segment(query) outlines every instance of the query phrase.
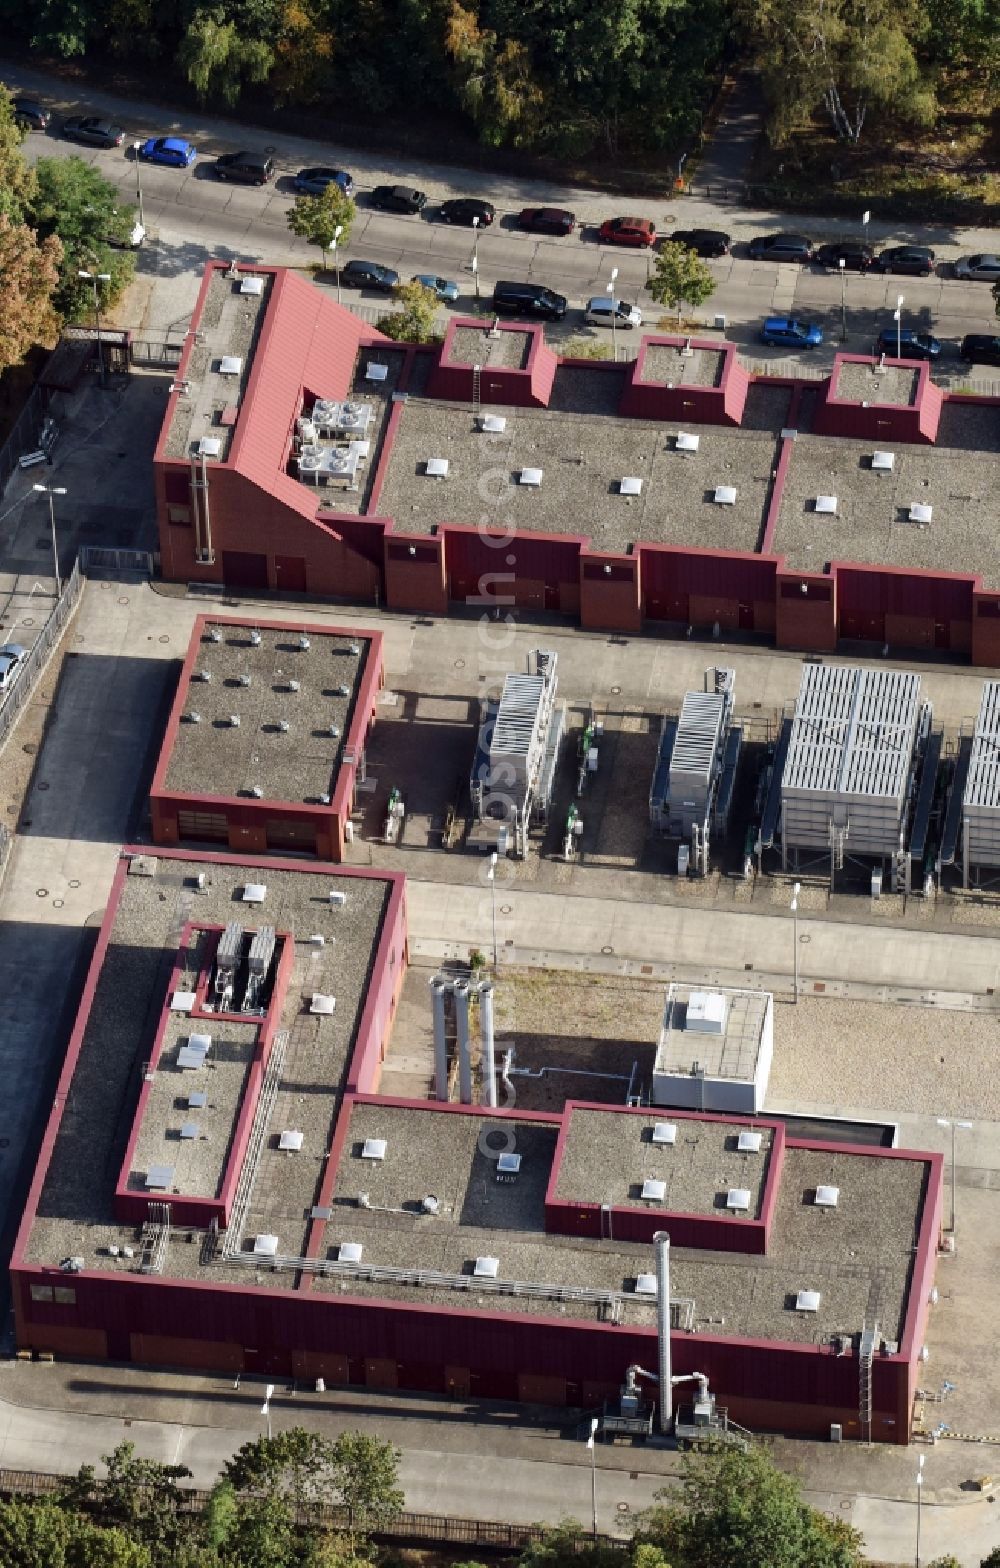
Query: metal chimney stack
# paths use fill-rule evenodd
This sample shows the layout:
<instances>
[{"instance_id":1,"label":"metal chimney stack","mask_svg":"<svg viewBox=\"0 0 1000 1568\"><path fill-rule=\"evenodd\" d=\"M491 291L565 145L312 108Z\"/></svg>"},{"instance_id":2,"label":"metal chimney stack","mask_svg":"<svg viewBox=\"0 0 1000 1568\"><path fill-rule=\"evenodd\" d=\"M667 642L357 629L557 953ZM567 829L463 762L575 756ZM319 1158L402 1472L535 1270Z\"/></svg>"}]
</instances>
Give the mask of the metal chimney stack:
<instances>
[{"instance_id":1,"label":"metal chimney stack","mask_svg":"<svg viewBox=\"0 0 1000 1568\"><path fill-rule=\"evenodd\" d=\"M454 983L460 1099L463 1104L473 1104L471 1051L469 1032L469 1014L470 992L468 983L463 980Z\"/></svg>"},{"instance_id":2,"label":"metal chimney stack","mask_svg":"<svg viewBox=\"0 0 1000 1568\"><path fill-rule=\"evenodd\" d=\"M447 984L440 976L436 976L431 982L434 1037L434 1089L436 1100L441 1101L448 1101L448 1073L446 1023L446 1008Z\"/></svg>"},{"instance_id":3,"label":"metal chimney stack","mask_svg":"<svg viewBox=\"0 0 1000 1568\"><path fill-rule=\"evenodd\" d=\"M494 1027L494 989L491 983L483 982L479 988L480 1024L482 1055L482 1071L484 1098L484 1103L495 1108L498 1102L496 1074Z\"/></svg>"},{"instance_id":4,"label":"metal chimney stack","mask_svg":"<svg viewBox=\"0 0 1000 1568\"><path fill-rule=\"evenodd\" d=\"M656 1256L658 1366L659 1382L659 1429L662 1436L668 1435L672 1424L672 1366L670 1332L670 1302L669 1233L659 1230L653 1237Z\"/></svg>"}]
</instances>

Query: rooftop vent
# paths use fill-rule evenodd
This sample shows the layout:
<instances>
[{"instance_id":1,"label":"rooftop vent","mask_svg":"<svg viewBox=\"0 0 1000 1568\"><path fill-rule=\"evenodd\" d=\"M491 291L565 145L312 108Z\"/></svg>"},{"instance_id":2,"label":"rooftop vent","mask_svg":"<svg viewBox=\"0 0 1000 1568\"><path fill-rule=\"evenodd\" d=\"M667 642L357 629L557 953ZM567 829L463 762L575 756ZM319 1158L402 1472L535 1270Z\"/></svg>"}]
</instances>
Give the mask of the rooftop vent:
<instances>
[{"instance_id":1,"label":"rooftop vent","mask_svg":"<svg viewBox=\"0 0 1000 1568\"><path fill-rule=\"evenodd\" d=\"M727 1191L726 1208L734 1212L748 1212L750 1207L751 1194L749 1189L737 1188L732 1188Z\"/></svg>"},{"instance_id":2,"label":"rooftop vent","mask_svg":"<svg viewBox=\"0 0 1000 1568\"><path fill-rule=\"evenodd\" d=\"M250 642L252 647L260 647L262 639L260 630L256 628L253 628L250 633Z\"/></svg>"},{"instance_id":3,"label":"rooftop vent","mask_svg":"<svg viewBox=\"0 0 1000 1568\"><path fill-rule=\"evenodd\" d=\"M199 670L194 672L193 678L204 683L211 683L213 677L210 669Z\"/></svg>"},{"instance_id":4,"label":"rooftop vent","mask_svg":"<svg viewBox=\"0 0 1000 1568\"><path fill-rule=\"evenodd\" d=\"M795 1304L795 1310L801 1312L809 1312L814 1313L818 1311L821 1300L820 1292L812 1290L800 1290L797 1294Z\"/></svg>"},{"instance_id":5,"label":"rooftop vent","mask_svg":"<svg viewBox=\"0 0 1000 1568\"><path fill-rule=\"evenodd\" d=\"M932 505L912 503L909 508L909 521L915 523L925 525L931 523L933 510Z\"/></svg>"},{"instance_id":6,"label":"rooftop vent","mask_svg":"<svg viewBox=\"0 0 1000 1568\"><path fill-rule=\"evenodd\" d=\"M207 1055L211 1048L212 1040L212 1035L205 1033L199 1032L190 1034L187 1042L188 1048L203 1055Z\"/></svg>"},{"instance_id":7,"label":"rooftop vent","mask_svg":"<svg viewBox=\"0 0 1000 1568\"><path fill-rule=\"evenodd\" d=\"M744 1130L739 1133L737 1143L738 1151L758 1153L761 1149L762 1141L762 1133L755 1131Z\"/></svg>"},{"instance_id":8,"label":"rooftop vent","mask_svg":"<svg viewBox=\"0 0 1000 1568\"><path fill-rule=\"evenodd\" d=\"M200 1129L198 1123L194 1121L187 1121L181 1125L179 1132L179 1137L186 1141L198 1139Z\"/></svg>"},{"instance_id":9,"label":"rooftop vent","mask_svg":"<svg viewBox=\"0 0 1000 1568\"><path fill-rule=\"evenodd\" d=\"M816 497L814 504L814 509L816 513L837 515L837 497L833 495L820 495Z\"/></svg>"},{"instance_id":10,"label":"rooftop vent","mask_svg":"<svg viewBox=\"0 0 1000 1568\"><path fill-rule=\"evenodd\" d=\"M187 1071L194 1071L204 1067L206 1060L205 1054L191 1049L188 1045L178 1048L177 1059L177 1064L180 1069Z\"/></svg>"},{"instance_id":11,"label":"rooftop vent","mask_svg":"<svg viewBox=\"0 0 1000 1568\"><path fill-rule=\"evenodd\" d=\"M495 1279L498 1275L499 1269L499 1261L496 1257L480 1256L475 1259L473 1271L474 1277Z\"/></svg>"},{"instance_id":12,"label":"rooftop vent","mask_svg":"<svg viewBox=\"0 0 1000 1568\"><path fill-rule=\"evenodd\" d=\"M531 467L525 467L520 471L519 478L519 484L524 487L538 488L542 484L543 470Z\"/></svg>"},{"instance_id":13,"label":"rooftop vent","mask_svg":"<svg viewBox=\"0 0 1000 1568\"><path fill-rule=\"evenodd\" d=\"M172 996L170 1006L171 1012L185 1013L192 1013L196 1000L196 993L192 991L186 991L176 990Z\"/></svg>"},{"instance_id":14,"label":"rooftop vent","mask_svg":"<svg viewBox=\"0 0 1000 1568\"><path fill-rule=\"evenodd\" d=\"M677 1126L668 1122L657 1122L652 1129L651 1141L655 1144L664 1145L672 1145L676 1143Z\"/></svg>"},{"instance_id":15,"label":"rooftop vent","mask_svg":"<svg viewBox=\"0 0 1000 1568\"><path fill-rule=\"evenodd\" d=\"M497 1174L516 1174L520 1171L522 1160L522 1154L514 1152L504 1152L499 1155L497 1162Z\"/></svg>"},{"instance_id":16,"label":"rooftop vent","mask_svg":"<svg viewBox=\"0 0 1000 1568\"><path fill-rule=\"evenodd\" d=\"M313 993L309 1010L311 1015L326 1016L332 1015L335 1009L336 1001L333 995L321 993Z\"/></svg>"},{"instance_id":17,"label":"rooftop vent","mask_svg":"<svg viewBox=\"0 0 1000 1568\"><path fill-rule=\"evenodd\" d=\"M839 1198L839 1188L831 1185L817 1185L814 1202L817 1206L831 1208L837 1207Z\"/></svg>"},{"instance_id":18,"label":"rooftop vent","mask_svg":"<svg viewBox=\"0 0 1000 1568\"><path fill-rule=\"evenodd\" d=\"M260 296L263 291L264 280L260 277L254 276L246 276L241 279L239 291L241 295Z\"/></svg>"},{"instance_id":19,"label":"rooftop vent","mask_svg":"<svg viewBox=\"0 0 1000 1568\"><path fill-rule=\"evenodd\" d=\"M187 1106L189 1110L204 1109L207 1104L207 1094L203 1091L191 1091L187 1097Z\"/></svg>"},{"instance_id":20,"label":"rooftop vent","mask_svg":"<svg viewBox=\"0 0 1000 1568\"><path fill-rule=\"evenodd\" d=\"M266 884L247 883L244 887L241 901L252 904L262 904L266 896Z\"/></svg>"},{"instance_id":21,"label":"rooftop vent","mask_svg":"<svg viewBox=\"0 0 1000 1568\"><path fill-rule=\"evenodd\" d=\"M619 482L619 494L628 497L636 497L641 494L642 486L642 478L631 476L627 476L622 478Z\"/></svg>"},{"instance_id":22,"label":"rooftop vent","mask_svg":"<svg viewBox=\"0 0 1000 1568\"><path fill-rule=\"evenodd\" d=\"M252 677L250 673L244 672L239 675L238 679L240 686L244 688L249 688L252 683Z\"/></svg>"},{"instance_id":23,"label":"rooftop vent","mask_svg":"<svg viewBox=\"0 0 1000 1568\"><path fill-rule=\"evenodd\" d=\"M300 691L300 682L295 679L290 679L287 684L287 688L290 693L294 693Z\"/></svg>"},{"instance_id":24,"label":"rooftop vent","mask_svg":"<svg viewBox=\"0 0 1000 1568\"><path fill-rule=\"evenodd\" d=\"M311 645L308 636L301 634L298 640L298 649L301 651L308 651Z\"/></svg>"},{"instance_id":25,"label":"rooftop vent","mask_svg":"<svg viewBox=\"0 0 1000 1568\"><path fill-rule=\"evenodd\" d=\"M665 1199L666 1184L663 1180L655 1179L647 1179L642 1183L641 1195L642 1199L652 1201L661 1202Z\"/></svg>"},{"instance_id":26,"label":"rooftop vent","mask_svg":"<svg viewBox=\"0 0 1000 1568\"><path fill-rule=\"evenodd\" d=\"M170 1191L173 1186L175 1167L167 1165L151 1165L146 1173L145 1182L146 1189L152 1191Z\"/></svg>"},{"instance_id":27,"label":"rooftop vent","mask_svg":"<svg viewBox=\"0 0 1000 1568\"><path fill-rule=\"evenodd\" d=\"M301 1130L287 1129L280 1133L278 1146L280 1150L288 1152L300 1152L303 1146L304 1136Z\"/></svg>"},{"instance_id":28,"label":"rooftop vent","mask_svg":"<svg viewBox=\"0 0 1000 1568\"><path fill-rule=\"evenodd\" d=\"M714 503L722 505L735 505L737 498L737 492L735 488L730 486L717 486L714 492Z\"/></svg>"},{"instance_id":29,"label":"rooftop vent","mask_svg":"<svg viewBox=\"0 0 1000 1568\"><path fill-rule=\"evenodd\" d=\"M427 477L431 477L439 480L446 478L449 470L449 459L434 457L426 460L425 467L425 473Z\"/></svg>"},{"instance_id":30,"label":"rooftop vent","mask_svg":"<svg viewBox=\"0 0 1000 1568\"><path fill-rule=\"evenodd\" d=\"M642 1273L637 1276L635 1286L635 1293L639 1295L655 1297L657 1293L656 1275L649 1273Z\"/></svg>"},{"instance_id":31,"label":"rooftop vent","mask_svg":"<svg viewBox=\"0 0 1000 1568\"><path fill-rule=\"evenodd\" d=\"M219 366L219 374L226 376L237 376L241 373L243 361L240 356L222 356Z\"/></svg>"},{"instance_id":32,"label":"rooftop vent","mask_svg":"<svg viewBox=\"0 0 1000 1568\"><path fill-rule=\"evenodd\" d=\"M720 993L692 992L689 997L686 1012L685 1028L690 1031L713 1034L723 1034L726 1017L726 997Z\"/></svg>"},{"instance_id":33,"label":"rooftop vent","mask_svg":"<svg viewBox=\"0 0 1000 1568\"><path fill-rule=\"evenodd\" d=\"M507 421L505 417L491 414L483 416L480 420L480 428L483 433L498 434L504 433Z\"/></svg>"},{"instance_id":34,"label":"rooftop vent","mask_svg":"<svg viewBox=\"0 0 1000 1568\"><path fill-rule=\"evenodd\" d=\"M363 1250L362 1244L354 1242L341 1242L338 1247L338 1261L342 1263L357 1264L361 1261Z\"/></svg>"},{"instance_id":35,"label":"rooftop vent","mask_svg":"<svg viewBox=\"0 0 1000 1568\"><path fill-rule=\"evenodd\" d=\"M372 382L385 382L388 374L388 366L382 363L369 363L365 372L365 379Z\"/></svg>"},{"instance_id":36,"label":"rooftop vent","mask_svg":"<svg viewBox=\"0 0 1000 1568\"><path fill-rule=\"evenodd\" d=\"M877 472L893 472L895 456L893 452L889 451L875 451L872 456L871 463L872 469Z\"/></svg>"},{"instance_id":37,"label":"rooftop vent","mask_svg":"<svg viewBox=\"0 0 1000 1568\"><path fill-rule=\"evenodd\" d=\"M263 798L263 789L259 784L255 784L250 787L248 792L251 798L258 799Z\"/></svg>"},{"instance_id":38,"label":"rooftop vent","mask_svg":"<svg viewBox=\"0 0 1000 1568\"><path fill-rule=\"evenodd\" d=\"M379 1138L365 1138L361 1152L362 1158L377 1161L384 1160L387 1149L387 1140Z\"/></svg>"},{"instance_id":39,"label":"rooftop vent","mask_svg":"<svg viewBox=\"0 0 1000 1568\"><path fill-rule=\"evenodd\" d=\"M700 444L700 435L684 432L679 432L676 438L675 449L679 451L692 453L698 451Z\"/></svg>"},{"instance_id":40,"label":"rooftop vent","mask_svg":"<svg viewBox=\"0 0 1000 1568\"><path fill-rule=\"evenodd\" d=\"M287 733L289 730L289 720L282 718L278 720L277 728L280 733Z\"/></svg>"},{"instance_id":41,"label":"rooftop vent","mask_svg":"<svg viewBox=\"0 0 1000 1568\"><path fill-rule=\"evenodd\" d=\"M200 456L216 458L220 456L222 448L222 443L220 438L202 436L199 441L197 451Z\"/></svg>"},{"instance_id":42,"label":"rooftop vent","mask_svg":"<svg viewBox=\"0 0 1000 1568\"><path fill-rule=\"evenodd\" d=\"M279 1239L276 1235L264 1233L266 1234L258 1234L255 1238L253 1251L256 1256L276 1257Z\"/></svg>"},{"instance_id":43,"label":"rooftop vent","mask_svg":"<svg viewBox=\"0 0 1000 1568\"><path fill-rule=\"evenodd\" d=\"M229 726L235 728L240 727L241 720L239 714L230 714L228 720Z\"/></svg>"},{"instance_id":44,"label":"rooftop vent","mask_svg":"<svg viewBox=\"0 0 1000 1568\"><path fill-rule=\"evenodd\" d=\"M421 1207L424 1212L430 1215L438 1214L440 1206L439 1199L433 1194L426 1194L421 1201Z\"/></svg>"},{"instance_id":45,"label":"rooftop vent","mask_svg":"<svg viewBox=\"0 0 1000 1568\"><path fill-rule=\"evenodd\" d=\"M196 710L191 710L184 715L186 721L193 724L200 724L202 717L200 711Z\"/></svg>"},{"instance_id":46,"label":"rooftop vent","mask_svg":"<svg viewBox=\"0 0 1000 1568\"><path fill-rule=\"evenodd\" d=\"M223 639L221 630L214 626L209 629L208 636L208 640L215 644L221 643Z\"/></svg>"},{"instance_id":47,"label":"rooftop vent","mask_svg":"<svg viewBox=\"0 0 1000 1568\"><path fill-rule=\"evenodd\" d=\"M328 896L329 904L334 907L343 907L346 903L347 896L344 890L336 888L330 888Z\"/></svg>"}]
</instances>

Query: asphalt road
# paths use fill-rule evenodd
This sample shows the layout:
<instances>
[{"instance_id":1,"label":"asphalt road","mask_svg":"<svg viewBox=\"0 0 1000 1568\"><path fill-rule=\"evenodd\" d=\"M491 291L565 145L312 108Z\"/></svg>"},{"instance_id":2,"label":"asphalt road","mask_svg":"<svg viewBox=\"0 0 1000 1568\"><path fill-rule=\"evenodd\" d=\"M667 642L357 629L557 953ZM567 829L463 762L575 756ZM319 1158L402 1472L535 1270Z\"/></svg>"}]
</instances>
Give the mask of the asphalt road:
<instances>
[{"instance_id":1,"label":"asphalt road","mask_svg":"<svg viewBox=\"0 0 1000 1568\"><path fill-rule=\"evenodd\" d=\"M267 145L267 134L207 116L181 122L169 111L92 92L84 102L67 96L67 84L33 71L0 67L6 83L41 97L53 110L53 128L68 114L88 109L112 115L128 132L124 150L93 151L61 139L56 129L28 136L27 155L77 155L97 165L118 188L123 201L134 201L141 182L143 211L156 244L141 265L162 278L199 272L210 256L303 266L319 258L287 229L292 174L306 163L332 164L350 169L357 183L358 215L343 260L356 256L391 266L404 277L429 272L457 281L462 291L457 310L468 310L476 298L472 271L474 232L436 221L437 204L448 195L480 195L497 206L497 223L478 237L478 276L484 300L498 278L529 279L566 293L573 308L558 335L602 336L601 329L586 329L577 310L591 294L604 293L617 266L616 294L639 304L651 325L662 314L646 292L651 255L601 245L595 237L601 220L638 204L663 233L695 225L723 228L733 236L735 253L711 264L718 289L699 319L726 318L726 335L767 363L786 359L784 350L768 350L757 342L758 325L766 314L794 313L822 324L827 340L818 352L797 357L820 371L838 347L867 352L878 329L891 324L898 296L903 295L903 326L932 331L946 342L937 373L945 383L993 386L1000 372L985 366L971 369L958 359L957 343L966 332L994 330L996 321L989 284L960 282L951 275L953 260L966 252L1000 248L996 233L931 224L901 228L873 217L867 235L873 243L908 240L933 244L939 259L938 273L927 279L872 275L842 279L816 268L749 261L745 244L754 233L802 228L818 239L858 230L860 221L810 219L804 224L776 213L720 206L687 194L639 203L588 190L472 173L444 165L408 164L301 138L283 137L273 151L279 173L274 185L261 189L226 185L213 178L212 159L220 151ZM199 160L186 172L136 164L130 142L153 133L184 135L198 146ZM570 206L580 220L577 232L563 239L534 236L515 227L521 205L540 202ZM369 190L380 181L413 183L431 198L424 214L406 218L380 213L365 204ZM379 296L343 290L350 304L378 305Z\"/></svg>"}]
</instances>

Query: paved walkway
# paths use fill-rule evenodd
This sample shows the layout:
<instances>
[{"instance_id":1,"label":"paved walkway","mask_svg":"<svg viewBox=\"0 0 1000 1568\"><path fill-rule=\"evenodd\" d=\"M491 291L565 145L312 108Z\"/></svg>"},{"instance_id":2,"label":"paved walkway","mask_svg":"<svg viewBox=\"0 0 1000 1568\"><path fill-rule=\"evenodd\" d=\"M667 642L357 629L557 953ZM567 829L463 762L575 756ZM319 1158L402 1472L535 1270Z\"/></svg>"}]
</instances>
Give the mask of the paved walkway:
<instances>
[{"instance_id":1,"label":"paved walkway","mask_svg":"<svg viewBox=\"0 0 1000 1568\"><path fill-rule=\"evenodd\" d=\"M699 159L695 176L698 189L708 195L712 187L740 185L749 178L753 157L763 129L764 100L759 76L755 72L742 71L730 86L722 102L718 119Z\"/></svg>"}]
</instances>

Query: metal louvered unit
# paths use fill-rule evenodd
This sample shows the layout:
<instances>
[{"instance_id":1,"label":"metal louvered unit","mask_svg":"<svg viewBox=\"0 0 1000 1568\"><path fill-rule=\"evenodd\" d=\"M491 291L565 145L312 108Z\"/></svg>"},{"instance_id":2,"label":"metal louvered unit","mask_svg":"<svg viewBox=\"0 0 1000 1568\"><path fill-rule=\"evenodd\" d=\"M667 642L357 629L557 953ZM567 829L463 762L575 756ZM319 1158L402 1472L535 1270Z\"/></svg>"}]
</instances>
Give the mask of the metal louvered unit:
<instances>
[{"instance_id":1,"label":"metal louvered unit","mask_svg":"<svg viewBox=\"0 0 1000 1568\"><path fill-rule=\"evenodd\" d=\"M507 823L514 828L514 851L522 855L526 852L528 827L532 819L544 819L552 786L565 709L556 709L557 654L537 649L529 657L527 674L507 674L499 701L490 702L482 720L469 788L477 819Z\"/></svg>"},{"instance_id":2,"label":"metal louvered unit","mask_svg":"<svg viewBox=\"0 0 1000 1568\"><path fill-rule=\"evenodd\" d=\"M980 706L973 735L967 775L962 798L962 852L964 885L969 886L969 870L971 866L1000 867L1000 680L991 680L984 683Z\"/></svg>"},{"instance_id":3,"label":"metal louvered unit","mask_svg":"<svg viewBox=\"0 0 1000 1568\"><path fill-rule=\"evenodd\" d=\"M920 703L920 676L906 672L807 664L803 670L781 786L783 854L791 847L828 851L835 836L841 834L843 847L849 855L891 857L903 850L908 800L916 762L918 735L929 725L929 707Z\"/></svg>"},{"instance_id":4,"label":"metal louvered unit","mask_svg":"<svg viewBox=\"0 0 1000 1568\"><path fill-rule=\"evenodd\" d=\"M705 672L704 690L686 692L677 720L665 719L649 800L651 826L657 831L682 841L678 858L678 873L707 874L710 829L724 835L732 789L728 788L725 802L719 801L719 784L729 756L733 784L739 757L740 732L732 728L735 674L732 670L714 666Z\"/></svg>"}]
</instances>

